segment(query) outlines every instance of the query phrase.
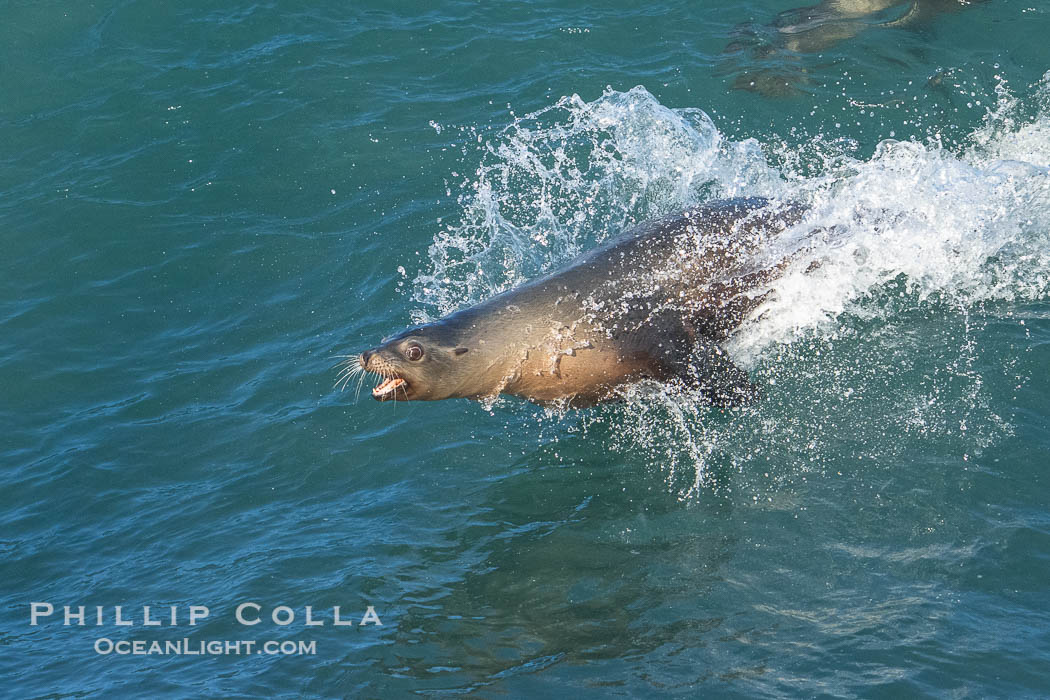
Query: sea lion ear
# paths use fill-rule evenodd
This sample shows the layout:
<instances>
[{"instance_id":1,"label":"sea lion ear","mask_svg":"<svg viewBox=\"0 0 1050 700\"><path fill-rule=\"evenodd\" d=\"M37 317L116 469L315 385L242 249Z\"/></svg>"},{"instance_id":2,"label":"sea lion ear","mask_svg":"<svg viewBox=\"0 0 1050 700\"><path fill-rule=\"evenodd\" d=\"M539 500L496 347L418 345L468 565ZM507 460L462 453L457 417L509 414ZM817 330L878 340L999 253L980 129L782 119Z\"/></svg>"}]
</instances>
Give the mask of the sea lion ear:
<instances>
[{"instance_id":1,"label":"sea lion ear","mask_svg":"<svg viewBox=\"0 0 1050 700\"><path fill-rule=\"evenodd\" d=\"M454 354L458 356L464 354L468 352L468 348L464 347L458 347L454 350Z\"/></svg>"}]
</instances>

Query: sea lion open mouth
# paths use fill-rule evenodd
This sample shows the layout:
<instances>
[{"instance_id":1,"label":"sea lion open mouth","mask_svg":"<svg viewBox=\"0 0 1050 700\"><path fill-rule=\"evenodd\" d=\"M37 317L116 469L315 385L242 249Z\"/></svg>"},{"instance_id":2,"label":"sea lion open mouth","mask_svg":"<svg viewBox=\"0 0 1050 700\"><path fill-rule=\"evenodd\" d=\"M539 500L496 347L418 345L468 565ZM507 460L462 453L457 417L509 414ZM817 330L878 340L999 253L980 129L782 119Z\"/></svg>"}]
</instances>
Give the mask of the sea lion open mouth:
<instances>
[{"instance_id":1,"label":"sea lion open mouth","mask_svg":"<svg viewBox=\"0 0 1050 700\"><path fill-rule=\"evenodd\" d=\"M383 381L372 390L372 396L377 400L383 401L388 400L397 400L399 391L406 400L408 396L408 383L401 377L393 376L383 378Z\"/></svg>"}]
</instances>

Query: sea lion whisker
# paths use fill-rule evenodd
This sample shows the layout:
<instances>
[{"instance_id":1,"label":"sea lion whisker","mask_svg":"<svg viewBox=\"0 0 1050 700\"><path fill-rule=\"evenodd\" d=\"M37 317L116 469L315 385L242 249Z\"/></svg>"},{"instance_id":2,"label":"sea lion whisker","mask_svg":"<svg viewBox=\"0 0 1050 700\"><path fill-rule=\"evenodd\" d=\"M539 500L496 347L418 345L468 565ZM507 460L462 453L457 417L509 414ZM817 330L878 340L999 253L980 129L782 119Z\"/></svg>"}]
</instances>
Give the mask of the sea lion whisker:
<instances>
[{"instance_id":1,"label":"sea lion whisker","mask_svg":"<svg viewBox=\"0 0 1050 700\"><path fill-rule=\"evenodd\" d=\"M342 383L341 391L345 390L351 378L363 370L359 365L348 365L341 370L335 382L335 387Z\"/></svg>"},{"instance_id":2,"label":"sea lion whisker","mask_svg":"<svg viewBox=\"0 0 1050 700\"><path fill-rule=\"evenodd\" d=\"M348 369L345 373L342 390L345 390L349 383L353 377L359 374L363 371L359 366L353 366Z\"/></svg>"},{"instance_id":3,"label":"sea lion whisker","mask_svg":"<svg viewBox=\"0 0 1050 700\"><path fill-rule=\"evenodd\" d=\"M347 369L341 372L337 381L341 381L344 389L352 379L361 374L360 370Z\"/></svg>"},{"instance_id":4,"label":"sea lion whisker","mask_svg":"<svg viewBox=\"0 0 1050 700\"><path fill-rule=\"evenodd\" d=\"M348 373L344 371L340 373L334 381L333 388L339 387L340 384L343 380L345 376L348 376ZM345 384L344 387L345 389Z\"/></svg>"},{"instance_id":5,"label":"sea lion whisker","mask_svg":"<svg viewBox=\"0 0 1050 700\"><path fill-rule=\"evenodd\" d=\"M362 385L366 375L364 373L360 373L358 377L355 393L355 404L359 399Z\"/></svg>"},{"instance_id":6,"label":"sea lion whisker","mask_svg":"<svg viewBox=\"0 0 1050 700\"><path fill-rule=\"evenodd\" d=\"M357 365L357 355L353 356L341 356L345 358L334 364L333 367L336 368L346 366L353 366Z\"/></svg>"}]
</instances>

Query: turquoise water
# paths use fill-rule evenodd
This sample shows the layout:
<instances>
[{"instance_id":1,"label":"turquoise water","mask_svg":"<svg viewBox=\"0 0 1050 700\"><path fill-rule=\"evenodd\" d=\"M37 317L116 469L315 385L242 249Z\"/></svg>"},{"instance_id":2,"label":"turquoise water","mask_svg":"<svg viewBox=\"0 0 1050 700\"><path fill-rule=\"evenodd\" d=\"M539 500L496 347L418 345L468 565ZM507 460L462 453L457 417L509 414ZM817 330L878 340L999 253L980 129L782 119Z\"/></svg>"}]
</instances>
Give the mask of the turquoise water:
<instances>
[{"instance_id":1,"label":"turquoise water","mask_svg":"<svg viewBox=\"0 0 1050 700\"><path fill-rule=\"evenodd\" d=\"M692 696L1032 697L1050 695L1050 374L1050 10L1029 0L974 3L899 26L906 4L852 21L821 17L795 32L789 0L704 3L348 3L6 3L0 28L0 417L1 674L6 693L21 697L394 697L436 694L527 697ZM381 404L334 387L339 360L406 326L480 300L563 262L624 227L714 197L763 195L808 203L807 230L824 230L727 349L766 389L760 405L723 413L664 387L639 387L623 404L561 414L517 401ZM99 642L186 640L314 641L313 654L99 654ZM258 602L259 625L239 625L234 608ZM64 606L86 606L85 625L63 625ZM31 602L51 603L56 613L31 625ZM803 230L793 230L769 252L797 249ZM288 605L295 622L275 625L269 613ZM190 626L190 606L208 606L210 615ZM333 605L356 624L334 626ZM143 605L165 624L143 626ZM360 626L369 605L383 623ZM327 624L306 626L306 605Z\"/></svg>"}]
</instances>

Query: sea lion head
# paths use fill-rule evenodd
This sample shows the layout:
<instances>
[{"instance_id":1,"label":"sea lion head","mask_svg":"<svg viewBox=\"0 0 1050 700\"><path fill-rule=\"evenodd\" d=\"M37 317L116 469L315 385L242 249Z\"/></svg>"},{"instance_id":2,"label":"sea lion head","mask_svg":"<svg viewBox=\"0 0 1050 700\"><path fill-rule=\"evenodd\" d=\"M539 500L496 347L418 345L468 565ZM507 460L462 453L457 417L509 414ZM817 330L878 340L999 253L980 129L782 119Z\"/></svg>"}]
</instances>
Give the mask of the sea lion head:
<instances>
[{"instance_id":1,"label":"sea lion head","mask_svg":"<svg viewBox=\"0 0 1050 700\"><path fill-rule=\"evenodd\" d=\"M377 375L382 380L372 391L373 398L380 401L436 400L474 396L477 392L471 390L471 385L477 381L476 368L472 368L470 348L457 343L453 333L440 322L409 329L383 341L381 345L361 353L358 358L359 366L365 371Z\"/></svg>"}]
</instances>

